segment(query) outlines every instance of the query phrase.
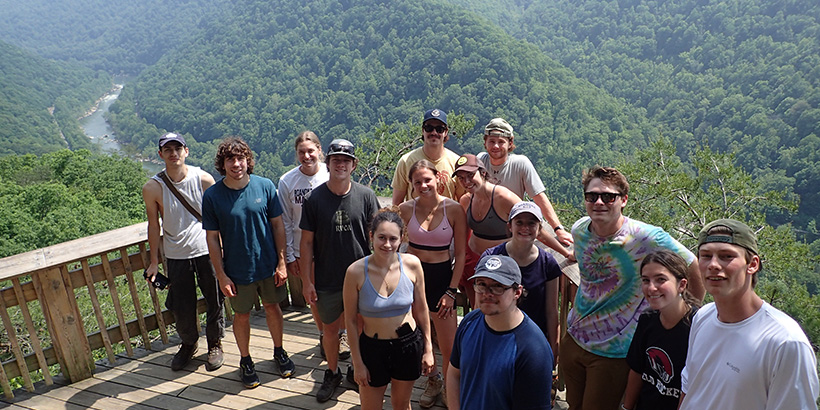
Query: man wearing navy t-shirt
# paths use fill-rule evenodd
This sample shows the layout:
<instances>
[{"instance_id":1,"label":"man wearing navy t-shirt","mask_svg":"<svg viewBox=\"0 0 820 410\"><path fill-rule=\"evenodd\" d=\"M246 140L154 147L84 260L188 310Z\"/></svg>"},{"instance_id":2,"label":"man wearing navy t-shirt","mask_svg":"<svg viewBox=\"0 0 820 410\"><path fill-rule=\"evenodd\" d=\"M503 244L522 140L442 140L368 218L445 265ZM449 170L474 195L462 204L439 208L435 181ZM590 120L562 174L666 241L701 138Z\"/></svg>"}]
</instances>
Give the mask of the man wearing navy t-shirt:
<instances>
[{"instance_id":1,"label":"man wearing navy t-shirt","mask_svg":"<svg viewBox=\"0 0 820 410\"><path fill-rule=\"evenodd\" d=\"M449 409L551 409L550 396L552 380L553 355L551 349L539 327L516 306L523 293L520 270L514 259L501 255L488 255L481 258L472 277L480 309L471 312L464 317L457 331L448 369L447 386L447 403Z\"/></svg>"}]
</instances>

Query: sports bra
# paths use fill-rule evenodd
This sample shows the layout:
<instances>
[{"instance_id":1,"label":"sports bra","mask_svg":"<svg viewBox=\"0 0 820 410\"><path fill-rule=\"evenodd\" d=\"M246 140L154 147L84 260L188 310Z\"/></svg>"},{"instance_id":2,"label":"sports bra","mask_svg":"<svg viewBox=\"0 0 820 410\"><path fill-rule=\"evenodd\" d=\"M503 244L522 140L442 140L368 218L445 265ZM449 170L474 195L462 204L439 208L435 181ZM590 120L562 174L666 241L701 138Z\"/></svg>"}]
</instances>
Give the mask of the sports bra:
<instances>
[{"instance_id":1,"label":"sports bra","mask_svg":"<svg viewBox=\"0 0 820 410\"><path fill-rule=\"evenodd\" d=\"M410 311L413 300L413 295L414 285L404 272L400 254L399 253L400 273L400 277L396 289L387 297L379 294L369 279L368 268L369 256L365 257L364 266L364 282L359 294L358 306L359 312L363 317L381 318L393 317L403 315Z\"/></svg>"},{"instance_id":2,"label":"sports bra","mask_svg":"<svg viewBox=\"0 0 820 410\"><path fill-rule=\"evenodd\" d=\"M417 249L433 251L449 250L454 234L447 217L446 203L442 202L444 215L442 220L437 227L429 231L423 228L418 221L415 213L416 207L416 202L414 199L413 208L413 213L408 225L408 233L409 245Z\"/></svg>"},{"instance_id":3,"label":"sports bra","mask_svg":"<svg viewBox=\"0 0 820 410\"><path fill-rule=\"evenodd\" d=\"M481 221L476 221L473 216L471 210L473 197L471 197L467 212L468 225L472 230L474 235L479 238L487 240L500 240L512 237L507 228L507 221L501 219L494 209L494 192L497 185L494 185L491 195L491 201L488 213Z\"/></svg>"}]
</instances>

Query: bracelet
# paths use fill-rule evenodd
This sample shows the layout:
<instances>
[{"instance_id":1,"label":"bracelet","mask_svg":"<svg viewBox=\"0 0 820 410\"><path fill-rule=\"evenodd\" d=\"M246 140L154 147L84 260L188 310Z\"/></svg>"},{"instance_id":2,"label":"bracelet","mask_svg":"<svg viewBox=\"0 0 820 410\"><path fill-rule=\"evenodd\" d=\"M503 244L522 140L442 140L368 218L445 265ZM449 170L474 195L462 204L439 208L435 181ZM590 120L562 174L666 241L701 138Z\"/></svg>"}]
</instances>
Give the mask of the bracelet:
<instances>
[{"instance_id":1,"label":"bracelet","mask_svg":"<svg viewBox=\"0 0 820 410\"><path fill-rule=\"evenodd\" d=\"M454 294L448 289L444 294L450 297L455 301L456 299L456 295Z\"/></svg>"},{"instance_id":2,"label":"bracelet","mask_svg":"<svg viewBox=\"0 0 820 410\"><path fill-rule=\"evenodd\" d=\"M449 287L447 288L446 289L446 290L452 292L454 294L456 294L458 291L458 289L453 287Z\"/></svg>"},{"instance_id":3,"label":"bracelet","mask_svg":"<svg viewBox=\"0 0 820 410\"><path fill-rule=\"evenodd\" d=\"M622 402L620 405L620 410L630 410L632 409L627 409Z\"/></svg>"},{"instance_id":4,"label":"bracelet","mask_svg":"<svg viewBox=\"0 0 820 410\"><path fill-rule=\"evenodd\" d=\"M555 233L557 233L558 230L564 230L565 228L561 225L560 224L558 225L557 226L553 228Z\"/></svg>"}]
</instances>

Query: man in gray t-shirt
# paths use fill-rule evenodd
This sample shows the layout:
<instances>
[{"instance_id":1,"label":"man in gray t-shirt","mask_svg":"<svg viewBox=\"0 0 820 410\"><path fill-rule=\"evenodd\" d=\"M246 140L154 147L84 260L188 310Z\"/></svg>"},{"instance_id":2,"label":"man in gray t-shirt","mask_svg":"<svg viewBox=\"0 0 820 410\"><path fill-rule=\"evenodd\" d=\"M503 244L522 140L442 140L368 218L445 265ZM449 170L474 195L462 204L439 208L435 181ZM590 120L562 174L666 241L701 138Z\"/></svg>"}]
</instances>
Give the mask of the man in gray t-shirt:
<instances>
[{"instance_id":1,"label":"man in gray t-shirt","mask_svg":"<svg viewBox=\"0 0 820 410\"><path fill-rule=\"evenodd\" d=\"M489 174L489 181L504 186L523 199L525 193L539 206L549 226L553 228L558 240L564 245L572 244L572 235L562 226L558 217L545 193L545 188L533 165L527 157L523 155L511 154L515 148L513 127L505 120L501 118L494 118L485 126L484 139L484 144L486 151L477 155L478 160L482 161Z\"/></svg>"}]
</instances>

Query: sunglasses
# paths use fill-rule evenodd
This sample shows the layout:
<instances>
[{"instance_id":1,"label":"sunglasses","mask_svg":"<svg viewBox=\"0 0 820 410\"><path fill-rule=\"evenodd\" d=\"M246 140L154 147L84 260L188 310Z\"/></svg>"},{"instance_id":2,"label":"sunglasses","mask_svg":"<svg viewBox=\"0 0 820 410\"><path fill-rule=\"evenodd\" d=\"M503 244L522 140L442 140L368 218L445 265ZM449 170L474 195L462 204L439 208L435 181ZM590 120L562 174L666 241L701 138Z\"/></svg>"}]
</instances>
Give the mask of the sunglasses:
<instances>
[{"instance_id":1,"label":"sunglasses","mask_svg":"<svg viewBox=\"0 0 820 410\"><path fill-rule=\"evenodd\" d=\"M512 288L512 286L494 285L489 286L485 284L481 283L475 283L473 286L475 292L480 294L491 293L497 296L501 295L507 290Z\"/></svg>"},{"instance_id":2,"label":"sunglasses","mask_svg":"<svg viewBox=\"0 0 820 410\"><path fill-rule=\"evenodd\" d=\"M447 129L447 127L442 125L435 126L428 124L424 125L423 126L423 130L428 133L434 131L434 130L439 133L444 133Z\"/></svg>"},{"instance_id":3,"label":"sunglasses","mask_svg":"<svg viewBox=\"0 0 820 410\"><path fill-rule=\"evenodd\" d=\"M346 144L330 144L328 151L328 156L334 154L345 153L353 156L356 148L352 145Z\"/></svg>"},{"instance_id":4,"label":"sunglasses","mask_svg":"<svg viewBox=\"0 0 820 410\"><path fill-rule=\"evenodd\" d=\"M613 203L618 197L623 195L619 193L615 193L603 192L602 193L596 192L584 192L584 198L586 202L595 203L600 198L603 203Z\"/></svg>"}]
</instances>

